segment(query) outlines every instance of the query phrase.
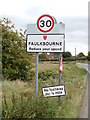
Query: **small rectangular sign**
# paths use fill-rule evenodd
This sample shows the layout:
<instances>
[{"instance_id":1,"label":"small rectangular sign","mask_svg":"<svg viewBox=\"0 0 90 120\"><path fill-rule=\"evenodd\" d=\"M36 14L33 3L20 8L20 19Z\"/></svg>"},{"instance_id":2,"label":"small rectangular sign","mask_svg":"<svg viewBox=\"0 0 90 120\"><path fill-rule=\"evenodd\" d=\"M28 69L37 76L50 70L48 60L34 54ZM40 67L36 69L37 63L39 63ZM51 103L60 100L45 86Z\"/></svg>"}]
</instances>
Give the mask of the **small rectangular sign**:
<instances>
[{"instance_id":1,"label":"small rectangular sign","mask_svg":"<svg viewBox=\"0 0 90 120\"><path fill-rule=\"evenodd\" d=\"M55 87L51 87L43 88L43 93L44 97L49 97L60 96L64 96L65 95L65 91L64 86L53 86Z\"/></svg>"},{"instance_id":2,"label":"small rectangular sign","mask_svg":"<svg viewBox=\"0 0 90 120\"><path fill-rule=\"evenodd\" d=\"M63 50L64 46L63 48L64 42L64 35L56 34L41 35L35 35L31 34L33 35L27 35L27 52L63 52Z\"/></svg>"}]
</instances>

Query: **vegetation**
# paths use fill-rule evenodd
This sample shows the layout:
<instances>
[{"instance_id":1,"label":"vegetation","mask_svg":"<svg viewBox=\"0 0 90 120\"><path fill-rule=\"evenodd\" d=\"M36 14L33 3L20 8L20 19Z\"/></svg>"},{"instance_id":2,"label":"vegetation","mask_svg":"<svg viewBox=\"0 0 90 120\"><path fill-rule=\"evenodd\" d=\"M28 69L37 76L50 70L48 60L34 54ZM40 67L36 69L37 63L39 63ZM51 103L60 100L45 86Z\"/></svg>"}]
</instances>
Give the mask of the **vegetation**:
<instances>
[{"instance_id":1,"label":"vegetation","mask_svg":"<svg viewBox=\"0 0 90 120\"><path fill-rule=\"evenodd\" d=\"M2 25L2 46L0 44L0 50L2 48L2 57L0 53L0 61L3 61L2 62L2 71L3 75L2 88L2 117L8 119L8 118L15 119L32 118L38 118L36 119L43 118L74 118L78 117L79 112L82 99L87 82L87 72L78 65L71 63L66 64L66 62L63 66L62 81L61 83L65 86L66 94L64 97L61 97L61 103L59 106L58 101L58 97L48 98L44 98L42 94L42 88L46 86L53 86L58 85L59 68L58 64L55 64L51 62L40 63L39 66L39 70L38 79L39 77L38 86L38 99L36 99L35 94L35 75L33 71L35 71L35 63L32 64L33 59L33 55L29 53L27 55L26 50L26 42L25 37L26 31L23 32L21 29L20 32L17 31L14 25L9 19L4 18L1 22L0 20L0 25ZM63 55L64 59L62 59L68 61L72 60L71 61L76 60L72 56L70 52L64 52ZM40 54L39 58L45 60L49 61L47 54L43 53L45 54ZM56 61L59 59L51 59L51 61ZM1 39L1 33L0 34L0 41ZM88 57L89 59L89 55L88 53ZM31 81L29 80L34 79ZM1 95L0 98L1 100ZM1 31L1 27L0 30ZM1 62L0 63L1 66Z\"/></svg>"},{"instance_id":2,"label":"vegetation","mask_svg":"<svg viewBox=\"0 0 90 120\"><path fill-rule=\"evenodd\" d=\"M43 66L43 71L40 71L39 74L39 84L38 82L39 88L38 94L39 96L37 100L36 101L35 94L35 80L29 82L17 81L3 81L3 103L2 112L3 118L11 118L16 119L16 118L20 119L27 118L38 118L36 119L43 118L74 118L78 117L82 99L84 94L84 91L86 87L87 81L87 72L78 65L70 63L71 64L65 64L63 65L62 82L61 82L64 86L65 84L66 95L63 97L61 97L61 104L59 105L58 101L58 97L44 98L43 99L42 92L42 87L49 86L53 86L58 85L58 77L59 73L57 64L56 63L53 69L53 64L51 64L52 66L52 68L46 68L49 70L45 70L44 67L44 63ZM49 64L51 63L47 63ZM47 65L49 66L51 65ZM55 74L55 78L54 76ZM56 65L56 68L55 66Z\"/></svg>"},{"instance_id":3,"label":"vegetation","mask_svg":"<svg viewBox=\"0 0 90 120\"><path fill-rule=\"evenodd\" d=\"M72 54L68 50L67 52L63 52L62 54L63 54L63 61L71 62L71 61L79 61L79 62L84 62L90 59L89 57L90 57L89 52L88 52L88 56L86 56L83 54L83 52L80 52L76 57L75 56L72 56ZM50 58L46 54L47 57L42 57L42 55L40 55L40 59L39 59L41 62L44 62L44 61L59 61L59 55L60 53L53 53L53 54L51 53L50 54L52 54L52 56L54 56L54 57ZM56 57L55 57L56 56Z\"/></svg>"},{"instance_id":4,"label":"vegetation","mask_svg":"<svg viewBox=\"0 0 90 120\"><path fill-rule=\"evenodd\" d=\"M18 79L25 80L32 79L33 73L31 70L32 66L31 62L32 56L32 54L27 54L25 49L26 45L25 40L25 36L21 33L22 32L18 33L14 26L9 19L5 19L5 17L1 23L2 25L2 68L3 66L2 70L3 76L8 79L14 80Z\"/></svg>"},{"instance_id":5,"label":"vegetation","mask_svg":"<svg viewBox=\"0 0 90 120\"><path fill-rule=\"evenodd\" d=\"M48 55L45 53L41 53L40 55L39 53L39 57L40 61L42 59L48 59Z\"/></svg>"},{"instance_id":6,"label":"vegetation","mask_svg":"<svg viewBox=\"0 0 90 120\"><path fill-rule=\"evenodd\" d=\"M63 52L63 58L67 58L72 57L72 55L68 50L67 52Z\"/></svg>"},{"instance_id":7,"label":"vegetation","mask_svg":"<svg viewBox=\"0 0 90 120\"><path fill-rule=\"evenodd\" d=\"M45 82L48 78L49 80L51 76L53 79L57 78L57 74L59 74L54 70L49 70L40 72L39 71L38 78L44 80Z\"/></svg>"},{"instance_id":8,"label":"vegetation","mask_svg":"<svg viewBox=\"0 0 90 120\"><path fill-rule=\"evenodd\" d=\"M85 55L81 52L76 56L79 57L85 57Z\"/></svg>"},{"instance_id":9,"label":"vegetation","mask_svg":"<svg viewBox=\"0 0 90 120\"><path fill-rule=\"evenodd\" d=\"M1 75L2 67L2 50L1 39L2 39L1 34L1 24L0 27L0 73Z\"/></svg>"},{"instance_id":10,"label":"vegetation","mask_svg":"<svg viewBox=\"0 0 90 120\"><path fill-rule=\"evenodd\" d=\"M88 59L90 62L90 50L88 53Z\"/></svg>"}]
</instances>

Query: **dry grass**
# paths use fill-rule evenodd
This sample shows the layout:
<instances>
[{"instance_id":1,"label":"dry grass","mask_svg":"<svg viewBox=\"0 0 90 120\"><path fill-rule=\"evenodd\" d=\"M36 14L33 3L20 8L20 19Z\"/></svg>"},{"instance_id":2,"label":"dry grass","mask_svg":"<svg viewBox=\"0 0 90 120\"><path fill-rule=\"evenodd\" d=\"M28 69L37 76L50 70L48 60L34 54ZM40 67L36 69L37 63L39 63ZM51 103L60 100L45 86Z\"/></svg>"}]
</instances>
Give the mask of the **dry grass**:
<instances>
[{"instance_id":1,"label":"dry grass","mask_svg":"<svg viewBox=\"0 0 90 120\"><path fill-rule=\"evenodd\" d=\"M65 84L66 96L62 97L62 102L59 108L58 106L56 109L58 109L59 117L70 118L76 117L78 116L81 103L87 81L87 74L85 70L84 70L80 67L74 64L64 64L63 66L62 83L64 86ZM30 96L32 100L33 99L35 98L35 78L34 80L29 82L18 81L4 81L2 85L3 90L3 94L5 93L7 99L10 99L12 95L12 91L15 95L27 97ZM57 73L57 78L53 79L51 77L45 81L42 80L44 79L39 79L38 86L39 92L38 90L39 97L42 96L42 87L46 86L50 86L50 85L54 86L54 85L58 84L58 75ZM49 62L39 63L39 71L51 70L51 69L56 71L58 74L58 64L52 64ZM51 98L48 100L55 101L50 104L52 105L58 101L58 98Z\"/></svg>"},{"instance_id":2,"label":"dry grass","mask_svg":"<svg viewBox=\"0 0 90 120\"><path fill-rule=\"evenodd\" d=\"M41 71L54 69L59 67L59 65L57 64L52 64L52 62L39 62L38 67L39 73ZM34 64L34 66L33 70L36 71L36 64Z\"/></svg>"},{"instance_id":3,"label":"dry grass","mask_svg":"<svg viewBox=\"0 0 90 120\"><path fill-rule=\"evenodd\" d=\"M5 92L7 99L11 99L9 98L12 97L12 93L13 93L19 96L21 95L22 96L28 96L29 95L33 98L35 95L35 83L34 82L36 81L29 82L25 82L17 80L15 81L6 81L2 82L2 94L3 96Z\"/></svg>"}]
</instances>

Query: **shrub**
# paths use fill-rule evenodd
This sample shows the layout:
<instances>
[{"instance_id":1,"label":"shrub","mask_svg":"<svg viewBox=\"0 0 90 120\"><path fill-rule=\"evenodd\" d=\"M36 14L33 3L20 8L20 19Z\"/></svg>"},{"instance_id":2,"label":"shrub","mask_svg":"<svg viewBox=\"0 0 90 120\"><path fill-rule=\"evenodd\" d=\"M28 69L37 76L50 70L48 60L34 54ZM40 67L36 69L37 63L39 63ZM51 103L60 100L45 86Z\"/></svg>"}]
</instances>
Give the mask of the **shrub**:
<instances>
[{"instance_id":1,"label":"shrub","mask_svg":"<svg viewBox=\"0 0 90 120\"><path fill-rule=\"evenodd\" d=\"M54 80L56 76L57 78L57 72L54 70L46 70L48 71L43 71L38 73L38 78L40 79L41 78L43 80L48 80L51 76Z\"/></svg>"},{"instance_id":2,"label":"shrub","mask_svg":"<svg viewBox=\"0 0 90 120\"><path fill-rule=\"evenodd\" d=\"M52 102L52 100L45 98L42 97L37 99L33 99L33 100L28 96L29 97L20 96L16 96L13 94L12 93L12 97L10 101L7 101L6 99L6 95L4 95L3 103L2 112L2 118L18 119L29 118L54 118L58 116L58 109L55 108L57 108L57 104Z\"/></svg>"},{"instance_id":3,"label":"shrub","mask_svg":"<svg viewBox=\"0 0 90 120\"><path fill-rule=\"evenodd\" d=\"M13 24L12 24L10 20L6 19L4 19L2 23L2 70L3 76L7 78L8 79L14 80L17 79L25 80L32 79L33 73L31 69L32 68L32 64L31 62L32 58L32 54L28 54L26 53L26 49L25 36L20 32L19 34L15 28Z\"/></svg>"}]
</instances>

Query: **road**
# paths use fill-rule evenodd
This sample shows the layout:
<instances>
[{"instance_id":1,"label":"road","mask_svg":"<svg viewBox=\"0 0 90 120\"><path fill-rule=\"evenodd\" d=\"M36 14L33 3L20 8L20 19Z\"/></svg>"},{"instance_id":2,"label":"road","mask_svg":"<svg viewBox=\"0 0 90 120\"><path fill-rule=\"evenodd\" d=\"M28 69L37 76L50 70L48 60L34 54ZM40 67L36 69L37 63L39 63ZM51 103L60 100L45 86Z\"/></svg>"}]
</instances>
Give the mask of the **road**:
<instances>
[{"instance_id":1,"label":"road","mask_svg":"<svg viewBox=\"0 0 90 120\"><path fill-rule=\"evenodd\" d=\"M81 66L87 70L90 75L90 64L80 64Z\"/></svg>"},{"instance_id":2,"label":"road","mask_svg":"<svg viewBox=\"0 0 90 120\"><path fill-rule=\"evenodd\" d=\"M88 85L86 89L85 94L83 101L82 106L80 110L80 116L78 117L83 118L90 118L89 114L88 113L89 108L88 103L89 100L90 102L90 99L88 95L88 92L90 88L89 86L90 84L89 83L90 79L89 81L90 77L90 65L86 64L79 64L88 71ZM89 99L88 100L88 98L89 98Z\"/></svg>"}]
</instances>

